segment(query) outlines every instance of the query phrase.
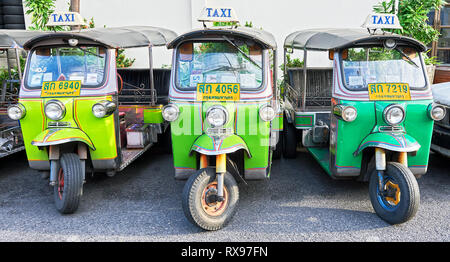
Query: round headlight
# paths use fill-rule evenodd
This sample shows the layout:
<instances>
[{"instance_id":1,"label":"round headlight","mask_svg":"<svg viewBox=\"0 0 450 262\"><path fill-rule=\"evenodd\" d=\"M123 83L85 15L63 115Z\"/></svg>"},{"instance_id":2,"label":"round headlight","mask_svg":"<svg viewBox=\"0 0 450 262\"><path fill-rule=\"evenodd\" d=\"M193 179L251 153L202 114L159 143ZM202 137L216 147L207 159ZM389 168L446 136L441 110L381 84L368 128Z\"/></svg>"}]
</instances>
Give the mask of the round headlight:
<instances>
[{"instance_id":1,"label":"round headlight","mask_svg":"<svg viewBox=\"0 0 450 262\"><path fill-rule=\"evenodd\" d=\"M274 108L269 105L263 105L259 110L259 114L260 116L263 121L270 121L274 119L275 115L276 114Z\"/></svg>"},{"instance_id":2,"label":"round headlight","mask_svg":"<svg viewBox=\"0 0 450 262\"><path fill-rule=\"evenodd\" d=\"M401 123L404 120L405 116L404 108L398 105L391 105L387 107L386 107L383 113L384 118L385 122L389 124L390 125L397 125Z\"/></svg>"},{"instance_id":3,"label":"round headlight","mask_svg":"<svg viewBox=\"0 0 450 262\"><path fill-rule=\"evenodd\" d=\"M342 118L344 121L351 122L355 120L357 116L357 111L355 107L351 106L347 106L343 109L342 114Z\"/></svg>"},{"instance_id":4,"label":"round headlight","mask_svg":"<svg viewBox=\"0 0 450 262\"><path fill-rule=\"evenodd\" d=\"M24 117L26 112L25 109L25 107L21 104L11 105L7 110L8 116L13 120L18 120Z\"/></svg>"},{"instance_id":5,"label":"round headlight","mask_svg":"<svg viewBox=\"0 0 450 262\"><path fill-rule=\"evenodd\" d=\"M92 108L92 112L96 118L102 118L106 116L106 111L107 113L106 107L104 105L100 104L96 103L98 104L94 104Z\"/></svg>"},{"instance_id":6,"label":"round headlight","mask_svg":"<svg viewBox=\"0 0 450 262\"><path fill-rule=\"evenodd\" d=\"M433 120L438 121L442 120L445 116L446 115L446 111L444 107L440 105L433 105L430 111L430 116Z\"/></svg>"},{"instance_id":7,"label":"round headlight","mask_svg":"<svg viewBox=\"0 0 450 262\"><path fill-rule=\"evenodd\" d=\"M165 120L170 122L174 121L178 118L179 114L179 109L176 105L172 104L167 104L169 105L164 106L162 110L162 115Z\"/></svg>"},{"instance_id":8,"label":"round headlight","mask_svg":"<svg viewBox=\"0 0 450 262\"><path fill-rule=\"evenodd\" d=\"M212 106L207 110L206 115L206 119L209 124L213 127L220 127L225 125L228 119L228 113L226 109L222 106Z\"/></svg>"},{"instance_id":9,"label":"round headlight","mask_svg":"<svg viewBox=\"0 0 450 262\"><path fill-rule=\"evenodd\" d=\"M59 101L55 100L48 101L44 108L44 113L45 111L46 116L52 120L57 121L63 119L65 115L65 108L64 104Z\"/></svg>"},{"instance_id":10,"label":"round headlight","mask_svg":"<svg viewBox=\"0 0 450 262\"><path fill-rule=\"evenodd\" d=\"M105 101L101 101L93 105L92 110L93 115L98 118L103 118L108 116L112 114L115 110L116 109L116 105L115 103L110 101L104 100Z\"/></svg>"}]
</instances>

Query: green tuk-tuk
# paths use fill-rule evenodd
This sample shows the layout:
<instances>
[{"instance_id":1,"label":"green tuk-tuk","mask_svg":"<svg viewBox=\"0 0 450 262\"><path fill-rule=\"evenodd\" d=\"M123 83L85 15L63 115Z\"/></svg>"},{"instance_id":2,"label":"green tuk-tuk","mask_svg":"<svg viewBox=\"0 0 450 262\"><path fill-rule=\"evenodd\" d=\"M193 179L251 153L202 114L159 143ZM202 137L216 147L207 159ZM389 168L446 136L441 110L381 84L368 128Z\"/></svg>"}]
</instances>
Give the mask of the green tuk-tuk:
<instances>
[{"instance_id":1,"label":"green tuk-tuk","mask_svg":"<svg viewBox=\"0 0 450 262\"><path fill-rule=\"evenodd\" d=\"M369 195L375 212L383 219L392 224L402 223L412 218L418 209L420 196L416 178L427 172L433 126L433 120L442 119L446 109L434 104L429 82L421 53L428 49L423 44L411 38L385 32L380 34L366 29L313 29L295 32L286 37L284 45L285 57L297 49L303 54L303 68L286 68L285 74L288 79L284 96L285 114L284 145L283 152L285 157L295 157L298 142L311 153L325 171L334 179L354 178L360 181L369 181ZM321 52L328 52L331 67L308 67L309 55L319 56Z\"/></svg>"},{"instance_id":2,"label":"green tuk-tuk","mask_svg":"<svg viewBox=\"0 0 450 262\"><path fill-rule=\"evenodd\" d=\"M183 190L182 203L184 212L189 221L205 230L217 230L223 227L234 215L239 198L239 193L236 181L255 180L263 180L269 178L273 153L275 149L280 128L278 90L273 79L276 79L276 70L271 71L271 63L276 61L276 42L271 34L262 30L246 27L233 26L205 28L189 32L179 36L167 45L169 49L174 49L173 56L171 82L169 96L169 104L164 107L162 112L164 119L171 122L171 126L173 157L176 179L188 179ZM213 7L205 15L219 13ZM233 13L230 9L224 9L226 14Z\"/></svg>"},{"instance_id":3,"label":"green tuk-tuk","mask_svg":"<svg viewBox=\"0 0 450 262\"><path fill-rule=\"evenodd\" d=\"M29 53L18 103L9 108L9 115L12 119L20 120L29 166L34 169L49 172L50 185L54 187L54 199L57 210L63 214L75 212L79 205L86 173L103 172L110 176L123 169L158 141L158 135L165 131L168 123L163 120L161 114L162 103L167 103L170 70L155 70L152 66L152 47L163 46L177 35L173 31L161 28L145 26L106 28L66 32L43 32L27 41L23 46ZM134 48L142 47L148 49L149 69L117 69L116 64L118 49Z\"/></svg>"}]
</instances>

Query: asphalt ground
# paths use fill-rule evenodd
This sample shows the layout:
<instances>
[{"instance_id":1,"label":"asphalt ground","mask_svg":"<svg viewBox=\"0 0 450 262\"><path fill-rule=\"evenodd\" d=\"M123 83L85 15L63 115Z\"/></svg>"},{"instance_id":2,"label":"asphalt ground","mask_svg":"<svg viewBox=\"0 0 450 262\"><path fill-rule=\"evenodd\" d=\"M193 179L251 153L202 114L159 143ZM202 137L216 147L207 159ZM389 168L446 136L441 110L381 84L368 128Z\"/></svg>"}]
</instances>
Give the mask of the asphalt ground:
<instances>
[{"instance_id":1,"label":"asphalt ground","mask_svg":"<svg viewBox=\"0 0 450 262\"><path fill-rule=\"evenodd\" d=\"M235 217L225 229L214 232L205 232L194 226L185 218L181 205L181 194L185 182L173 179L172 155L161 153L151 149L123 171L112 178L102 175L88 179L79 208L75 214L62 215L55 210L53 202L53 190L38 172L29 168L24 151L0 160L0 241L171 241L243 241L247 242L284 241L408 241L445 242L450 241L450 160L431 153L428 173L418 180L421 200L418 212L412 220L400 225L390 225L379 218L374 212L368 196L368 184L354 181L337 181L330 178L309 154L300 151L295 159L283 159L274 161L271 179L267 181L258 181L240 184L240 200Z\"/></svg>"}]
</instances>

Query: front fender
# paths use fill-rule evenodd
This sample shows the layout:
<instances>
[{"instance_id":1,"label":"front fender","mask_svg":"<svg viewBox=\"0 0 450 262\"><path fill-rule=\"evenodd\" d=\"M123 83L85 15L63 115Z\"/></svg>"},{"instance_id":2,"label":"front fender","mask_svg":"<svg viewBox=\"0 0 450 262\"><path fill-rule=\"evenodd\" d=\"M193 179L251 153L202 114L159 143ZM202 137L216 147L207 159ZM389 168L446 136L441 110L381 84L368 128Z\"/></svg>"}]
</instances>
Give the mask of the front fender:
<instances>
[{"instance_id":1,"label":"front fender","mask_svg":"<svg viewBox=\"0 0 450 262\"><path fill-rule=\"evenodd\" d=\"M234 134L218 139L212 137L204 134L197 138L191 148L190 153L194 151L206 155L215 155L232 153L238 150L243 149L245 150L249 158L251 158L251 154L245 141L239 136Z\"/></svg>"},{"instance_id":2,"label":"front fender","mask_svg":"<svg viewBox=\"0 0 450 262\"><path fill-rule=\"evenodd\" d=\"M35 146L46 146L62 144L70 142L83 142L93 150L95 150L95 146L90 139L82 130L75 128L61 128L59 129L48 129L40 133L36 138L32 140L31 144Z\"/></svg>"},{"instance_id":3,"label":"front fender","mask_svg":"<svg viewBox=\"0 0 450 262\"><path fill-rule=\"evenodd\" d=\"M371 147L376 147L381 148L392 151L399 152L412 152L416 151L420 148L420 144L412 137L407 134L384 133L378 132L380 133L373 133L367 136L362 142L354 153L354 157L358 155L366 148Z\"/></svg>"}]
</instances>

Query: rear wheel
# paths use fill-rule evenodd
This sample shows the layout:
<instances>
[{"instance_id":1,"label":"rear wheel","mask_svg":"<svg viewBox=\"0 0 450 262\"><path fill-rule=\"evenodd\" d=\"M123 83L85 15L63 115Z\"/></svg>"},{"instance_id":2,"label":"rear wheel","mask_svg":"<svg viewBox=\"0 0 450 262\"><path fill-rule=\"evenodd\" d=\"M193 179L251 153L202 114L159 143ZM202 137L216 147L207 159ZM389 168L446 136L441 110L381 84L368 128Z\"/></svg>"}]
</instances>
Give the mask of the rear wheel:
<instances>
[{"instance_id":1,"label":"rear wheel","mask_svg":"<svg viewBox=\"0 0 450 262\"><path fill-rule=\"evenodd\" d=\"M384 173L382 184L383 189L381 193L379 189L377 171L373 169L369 183L369 193L372 205L377 215L390 224L398 224L403 223L411 219L416 213L418 209L420 200L420 196L418 184L414 176L410 170L402 164L395 162L389 162Z\"/></svg>"},{"instance_id":2,"label":"rear wheel","mask_svg":"<svg viewBox=\"0 0 450 262\"><path fill-rule=\"evenodd\" d=\"M196 173L191 175L184 187L182 198L183 211L190 222L199 227L205 230L217 230L223 228L232 218L234 216L239 198L239 192L237 184L235 180L231 174L227 172L224 176L224 196L223 201L217 201L217 183L215 169L213 168L207 168L196 171Z\"/></svg>"},{"instance_id":3,"label":"rear wheel","mask_svg":"<svg viewBox=\"0 0 450 262\"><path fill-rule=\"evenodd\" d=\"M80 200L82 193L83 182L83 178L81 162L77 154L70 153L66 153L61 156L60 161L60 168L57 175L57 179L56 184L54 187L54 199L56 208L60 213L64 214L68 214L72 213L76 211L79 205Z\"/></svg>"}]
</instances>

